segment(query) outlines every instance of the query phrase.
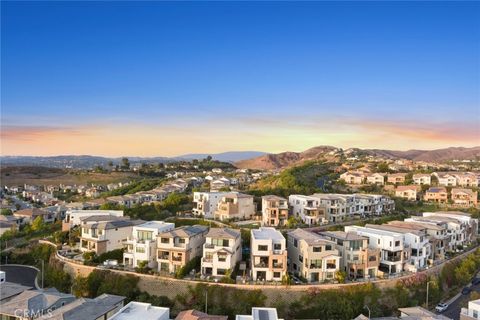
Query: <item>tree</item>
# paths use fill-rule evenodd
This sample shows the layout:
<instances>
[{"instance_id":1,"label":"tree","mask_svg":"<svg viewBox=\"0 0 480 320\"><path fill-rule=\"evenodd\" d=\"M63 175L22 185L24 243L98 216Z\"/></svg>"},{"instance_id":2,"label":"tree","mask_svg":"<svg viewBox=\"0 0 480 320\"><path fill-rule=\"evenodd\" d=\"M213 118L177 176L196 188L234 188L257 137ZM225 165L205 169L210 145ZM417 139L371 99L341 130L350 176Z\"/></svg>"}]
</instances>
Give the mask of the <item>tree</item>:
<instances>
[{"instance_id":1,"label":"tree","mask_svg":"<svg viewBox=\"0 0 480 320\"><path fill-rule=\"evenodd\" d=\"M124 170L129 170L130 168L130 163L128 158L124 157L123 159L122 157L121 164L121 169Z\"/></svg>"},{"instance_id":2,"label":"tree","mask_svg":"<svg viewBox=\"0 0 480 320\"><path fill-rule=\"evenodd\" d=\"M346 272L344 271L337 271L335 274L335 278L338 282L339 283L345 283L346 277Z\"/></svg>"},{"instance_id":3,"label":"tree","mask_svg":"<svg viewBox=\"0 0 480 320\"><path fill-rule=\"evenodd\" d=\"M1 215L7 215L5 216L9 215L12 215L13 213L11 209L2 209L1 211Z\"/></svg>"},{"instance_id":4,"label":"tree","mask_svg":"<svg viewBox=\"0 0 480 320\"><path fill-rule=\"evenodd\" d=\"M31 230L35 232L38 231L42 230L45 226L44 221L42 216L37 216L34 220L31 225Z\"/></svg>"}]
</instances>

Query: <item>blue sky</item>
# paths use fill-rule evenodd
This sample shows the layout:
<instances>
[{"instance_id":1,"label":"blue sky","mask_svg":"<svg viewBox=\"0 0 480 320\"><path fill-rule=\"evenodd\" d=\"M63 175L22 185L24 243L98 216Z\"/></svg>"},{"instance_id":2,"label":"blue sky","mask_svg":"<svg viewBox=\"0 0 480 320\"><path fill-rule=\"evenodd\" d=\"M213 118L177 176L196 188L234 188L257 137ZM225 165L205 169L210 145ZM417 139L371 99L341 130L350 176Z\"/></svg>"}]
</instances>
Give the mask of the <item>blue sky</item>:
<instances>
[{"instance_id":1,"label":"blue sky","mask_svg":"<svg viewBox=\"0 0 480 320\"><path fill-rule=\"evenodd\" d=\"M1 58L2 130L2 154L24 154L30 152L50 154L77 153L76 149L61 148L54 137L61 135L65 145L87 140L82 132L97 132L99 140L111 138L110 144L77 150L82 154L105 150L105 154L134 153L157 155L204 151L213 152L240 149L254 149L274 152L305 148L319 144L368 147L388 147L392 149L431 148L449 145L478 145L480 120L480 6L477 2L158 2L12 2L2 2ZM131 149L115 137L127 129L134 130L136 138L149 140L153 135L182 144L185 148L173 147L166 141L157 148ZM36 138L52 139L52 150L32 149ZM429 134L417 134L415 138L402 139L401 129L414 131L418 128L427 128ZM199 141L174 132L186 127ZM389 124L379 131L368 131L376 123ZM372 140L368 136L391 135L388 140ZM248 145L240 136L259 138ZM297 137L279 144L276 137ZM211 142L220 135L225 141ZM457 136L451 135L457 128L462 132ZM324 130L305 130L316 126Z\"/></svg>"}]
</instances>

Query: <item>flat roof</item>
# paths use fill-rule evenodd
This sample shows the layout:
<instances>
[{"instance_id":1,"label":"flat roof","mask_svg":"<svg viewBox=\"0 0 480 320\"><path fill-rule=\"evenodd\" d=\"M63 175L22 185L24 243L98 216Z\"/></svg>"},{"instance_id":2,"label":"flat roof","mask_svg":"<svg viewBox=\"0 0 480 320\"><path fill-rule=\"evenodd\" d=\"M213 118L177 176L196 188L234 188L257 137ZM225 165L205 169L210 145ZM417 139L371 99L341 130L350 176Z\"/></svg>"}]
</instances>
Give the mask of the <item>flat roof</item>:
<instances>
[{"instance_id":1,"label":"flat roof","mask_svg":"<svg viewBox=\"0 0 480 320\"><path fill-rule=\"evenodd\" d=\"M164 229L166 227L170 226L174 228L174 223L170 223L162 221L149 221L145 222L134 227L136 228L150 228L160 230Z\"/></svg>"},{"instance_id":2,"label":"flat roof","mask_svg":"<svg viewBox=\"0 0 480 320\"><path fill-rule=\"evenodd\" d=\"M285 239L281 232L271 227L261 227L258 229L253 229L251 230L253 238L259 240L285 240Z\"/></svg>"},{"instance_id":3,"label":"flat roof","mask_svg":"<svg viewBox=\"0 0 480 320\"><path fill-rule=\"evenodd\" d=\"M160 320L169 320L169 308L153 306L151 304L132 301L125 306L112 316L108 320L135 320L139 319Z\"/></svg>"}]
</instances>

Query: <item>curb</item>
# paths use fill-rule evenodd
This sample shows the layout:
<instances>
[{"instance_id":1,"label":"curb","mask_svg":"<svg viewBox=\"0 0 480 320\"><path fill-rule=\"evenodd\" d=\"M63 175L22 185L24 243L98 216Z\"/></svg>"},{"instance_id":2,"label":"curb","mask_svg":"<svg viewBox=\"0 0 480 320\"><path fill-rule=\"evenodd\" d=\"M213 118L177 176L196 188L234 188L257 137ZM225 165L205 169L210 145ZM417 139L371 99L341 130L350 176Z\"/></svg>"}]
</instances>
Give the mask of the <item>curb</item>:
<instances>
[{"instance_id":1,"label":"curb","mask_svg":"<svg viewBox=\"0 0 480 320\"><path fill-rule=\"evenodd\" d=\"M37 271L37 273L35 279L35 287L37 290L41 290L41 289L38 283L38 277L40 274L40 270L36 267L28 265L14 264L2 264L0 267L3 266L23 267L25 267L33 269Z\"/></svg>"}]
</instances>

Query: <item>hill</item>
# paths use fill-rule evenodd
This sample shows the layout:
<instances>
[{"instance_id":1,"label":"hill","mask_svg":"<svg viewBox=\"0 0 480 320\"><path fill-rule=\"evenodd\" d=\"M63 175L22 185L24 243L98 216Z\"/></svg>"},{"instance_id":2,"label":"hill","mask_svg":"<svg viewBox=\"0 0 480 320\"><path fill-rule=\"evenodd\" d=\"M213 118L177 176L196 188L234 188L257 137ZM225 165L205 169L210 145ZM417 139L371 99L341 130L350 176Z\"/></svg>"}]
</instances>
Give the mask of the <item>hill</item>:
<instances>
[{"instance_id":1,"label":"hill","mask_svg":"<svg viewBox=\"0 0 480 320\"><path fill-rule=\"evenodd\" d=\"M179 159L188 160L199 159L203 159L209 156L212 156L212 159L224 162L234 162L261 156L266 154L265 152L253 151L229 151L231 152L226 152L214 154L189 154L181 155L174 158Z\"/></svg>"}]
</instances>

